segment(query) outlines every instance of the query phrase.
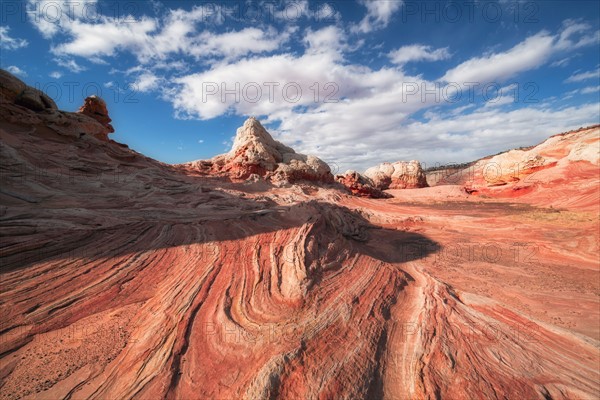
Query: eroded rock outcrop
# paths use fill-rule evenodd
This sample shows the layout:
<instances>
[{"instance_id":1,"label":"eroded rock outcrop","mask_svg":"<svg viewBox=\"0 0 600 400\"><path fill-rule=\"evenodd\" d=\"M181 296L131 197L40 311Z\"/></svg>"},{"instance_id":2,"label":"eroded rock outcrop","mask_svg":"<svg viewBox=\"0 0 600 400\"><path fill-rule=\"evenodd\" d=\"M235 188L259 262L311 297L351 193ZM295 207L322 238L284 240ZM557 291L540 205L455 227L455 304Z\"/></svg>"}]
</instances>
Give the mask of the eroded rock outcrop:
<instances>
[{"instance_id":1,"label":"eroded rock outcrop","mask_svg":"<svg viewBox=\"0 0 600 400\"><path fill-rule=\"evenodd\" d=\"M409 162L398 162L390 163L386 162L370 168L365 171L364 175L372 180L375 186L381 190L392 189L407 189L427 187L426 177L421 165L418 161L413 160Z\"/></svg>"},{"instance_id":2,"label":"eroded rock outcrop","mask_svg":"<svg viewBox=\"0 0 600 400\"><path fill-rule=\"evenodd\" d=\"M108 114L107 107L105 101L96 95L93 95L86 98L83 105L77 112L88 116L96 120L106 128L106 134L114 132L114 129L110 123L112 121Z\"/></svg>"},{"instance_id":3,"label":"eroded rock outcrop","mask_svg":"<svg viewBox=\"0 0 600 400\"><path fill-rule=\"evenodd\" d=\"M371 179L353 170L348 170L342 175L336 175L335 180L344 186L355 196L373 198L389 198L391 196L376 187Z\"/></svg>"},{"instance_id":4,"label":"eroded rock outcrop","mask_svg":"<svg viewBox=\"0 0 600 400\"><path fill-rule=\"evenodd\" d=\"M567 190L574 186L580 189L571 193L571 200L583 195L582 190L586 187L578 183L583 178L587 180L594 175L598 176L598 169L600 165L600 125L589 127L552 136L538 145L523 149L516 149L482 159L460 172L464 181L462 185L467 193L497 197L519 197L524 196L562 199L569 198L558 193ZM598 188L589 187L592 191Z\"/></svg>"},{"instance_id":5,"label":"eroded rock outcrop","mask_svg":"<svg viewBox=\"0 0 600 400\"><path fill-rule=\"evenodd\" d=\"M41 125L52 130L62 136L77 138L85 136L107 141L109 133L115 132L110 123L105 102L97 96L88 97L78 112L68 112L60 110L52 99L41 91L29 86L18 78L4 70L0 70L0 115L6 122L31 125Z\"/></svg>"},{"instance_id":6,"label":"eroded rock outcrop","mask_svg":"<svg viewBox=\"0 0 600 400\"><path fill-rule=\"evenodd\" d=\"M232 149L226 154L220 155L208 160L199 160L186 165L204 172L224 173L235 179L249 179L255 174L275 183L291 183L299 181L308 181L329 183L333 181L333 176L328 165L315 156L296 153L293 149L275 140L255 118L251 117L245 121L244 125L237 130Z\"/></svg>"},{"instance_id":7,"label":"eroded rock outcrop","mask_svg":"<svg viewBox=\"0 0 600 400\"><path fill-rule=\"evenodd\" d=\"M4 70L0 70L0 102L19 105L35 112L38 112L46 110L56 110L58 109L55 103L51 98L41 91L35 88L27 86L27 85L15 76Z\"/></svg>"}]
</instances>

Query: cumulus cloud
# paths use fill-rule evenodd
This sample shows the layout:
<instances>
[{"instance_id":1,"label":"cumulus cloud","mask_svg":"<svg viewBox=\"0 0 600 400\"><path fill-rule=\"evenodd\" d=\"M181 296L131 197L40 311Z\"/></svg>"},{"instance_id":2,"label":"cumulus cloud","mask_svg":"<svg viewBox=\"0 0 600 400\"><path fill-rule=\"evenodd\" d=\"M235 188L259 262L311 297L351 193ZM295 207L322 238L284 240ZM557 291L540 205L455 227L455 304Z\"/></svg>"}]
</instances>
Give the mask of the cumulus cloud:
<instances>
[{"instance_id":1,"label":"cumulus cloud","mask_svg":"<svg viewBox=\"0 0 600 400\"><path fill-rule=\"evenodd\" d=\"M488 101L472 102L448 107L447 99L436 96L407 95L407 84L443 90L445 86L409 75L397 68L372 69L345 61L333 48L345 43L343 31L335 27L327 27L317 31L308 30L304 36L305 52L299 55L289 53L245 58L232 63L217 64L203 72L178 77L170 98L178 117L208 119L228 114L265 116L266 122L279 140L292 144L298 151L317 155L327 161L337 163L342 170L348 168L363 169L385 160L389 161L417 158L429 164L468 161L505 149L507 142L525 145L545 138L549 133L592 123L598 119L597 106L592 104L562 109L556 109L544 104L520 104L512 110L503 106L517 102L510 92L518 89L511 85L501 88L502 95ZM513 56L520 56L536 47L551 48L558 36L542 33L531 37L508 52ZM477 79L497 79L499 74L483 69ZM293 99L287 98L282 88L292 82L290 93ZM323 91L326 82L334 83L336 91ZM325 101L325 94L336 92L331 101ZM315 83L319 84L320 96L315 99ZM427 111L424 117L414 120L419 111ZM296 87L300 88L301 96L295 99ZM263 90L257 97L255 83ZM542 121L532 127L531 121ZM524 63L531 62L525 56Z\"/></svg>"},{"instance_id":2,"label":"cumulus cloud","mask_svg":"<svg viewBox=\"0 0 600 400\"><path fill-rule=\"evenodd\" d=\"M403 65L410 62L429 61L436 61L448 59L450 55L448 48L433 49L429 46L418 44L403 46L389 53L388 56L393 64Z\"/></svg>"},{"instance_id":3,"label":"cumulus cloud","mask_svg":"<svg viewBox=\"0 0 600 400\"><path fill-rule=\"evenodd\" d=\"M151 72L145 72L140 74L134 82L133 85L134 90L143 93L152 91L157 89L164 83L164 79L158 77Z\"/></svg>"},{"instance_id":4,"label":"cumulus cloud","mask_svg":"<svg viewBox=\"0 0 600 400\"><path fill-rule=\"evenodd\" d=\"M341 13L337 11L335 2L315 2L312 4L307 0L284 0L276 3L258 3L259 10L261 4L265 6L262 13L272 13L275 20L290 23L297 23L301 20L315 20L319 22L333 22L341 20Z\"/></svg>"},{"instance_id":5,"label":"cumulus cloud","mask_svg":"<svg viewBox=\"0 0 600 400\"><path fill-rule=\"evenodd\" d=\"M311 154L316 154L328 161L333 161L343 170L350 168L362 170L384 161L418 159L428 166L469 161L513 147L529 145L544 140L549 134L568 130L574 127L590 125L598 121L597 104L589 104L578 107L570 107L557 110L542 106L521 108L517 110L505 111L498 107L489 108L480 107L469 113L457 115L450 112L446 115L433 113L425 121L412 121L393 114L376 112L370 119L365 111L350 121L342 119L346 110L339 109L335 119L313 113L297 115L291 120L282 124L279 132L282 138L290 143L292 139L300 139L297 150Z\"/></svg>"},{"instance_id":6,"label":"cumulus cloud","mask_svg":"<svg viewBox=\"0 0 600 400\"><path fill-rule=\"evenodd\" d=\"M190 56L196 59L221 58L232 60L246 55L274 51L288 40L293 28L279 32L273 28L265 28L247 27L242 29L218 33L211 32L207 30L199 31L197 27L206 21L207 15L206 6L196 6L190 11L179 9L169 10L162 19L141 16L133 23L127 18L121 18L98 15L92 20L81 18L63 18L50 28L40 22L36 25L40 31L50 36L54 35L59 28L68 39L54 46L51 51L58 56L78 56L100 60L104 57L113 57L119 52L128 52L134 54L141 63L163 61L173 55L181 55Z\"/></svg>"},{"instance_id":7,"label":"cumulus cloud","mask_svg":"<svg viewBox=\"0 0 600 400\"><path fill-rule=\"evenodd\" d=\"M367 8L367 13L361 21L357 25L352 28L354 32L368 33L374 30L387 27L394 13L399 10L403 3L401 0L382 0L378 1L366 0L359 0L359 3Z\"/></svg>"},{"instance_id":8,"label":"cumulus cloud","mask_svg":"<svg viewBox=\"0 0 600 400\"><path fill-rule=\"evenodd\" d=\"M341 58L345 50L349 49L347 42L347 38L343 30L336 26L329 26L316 31L308 29L304 38L304 42L307 48L307 53L313 54L326 53L333 55L337 55Z\"/></svg>"},{"instance_id":9,"label":"cumulus cloud","mask_svg":"<svg viewBox=\"0 0 600 400\"><path fill-rule=\"evenodd\" d=\"M26 76L27 76L27 73L20 68L16 66L9 66L5 68L7 69L6 70L15 75Z\"/></svg>"},{"instance_id":10,"label":"cumulus cloud","mask_svg":"<svg viewBox=\"0 0 600 400\"><path fill-rule=\"evenodd\" d=\"M45 38L50 39L63 29L69 26L72 21L83 19L93 19L98 15L96 11L97 0L80 0L76 1L68 0L27 0L26 4L27 14L30 21L34 26Z\"/></svg>"},{"instance_id":11,"label":"cumulus cloud","mask_svg":"<svg viewBox=\"0 0 600 400\"><path fill-rule=\"evenodd\" d=\"M416 77L406 77L401 71L385 68L377 70L341 62L335 53L312 53L309 48L305 54L298 56L287 54L243 59L235 63L217 65L205 72L187 75L176 79L177 89L171 100L180 116L208 119L232 112L241 115L267 115L276 120L283 112L287 118L293 118L297 110L302 113L312 109L315 113L329 113L335 105L348 110L348 115L342 118L347 121L350 115L355 116L352 109L359 108L364 112L373 109L403 115L425 106L418 95L403 104L398 102L404 89L402 82L409 81L419 83L423 81ZM335 112L328 118L335 118Z\"/></svg>"},{"instance_id":12,"label":"cumulus cloud","mask_svg":"<svg viewBox=\"0 0 600 400\"><path fill-rule=\"evenodd\" d=\"M118 49L130 49L136 52L142 53L148 50L148 46L150 46L148 34L156 29L157 25L155 20L147 18L143 18L136 23L129 23L106 17L102 17L101 22L95 23L90 23L83 21L76 20L71 22L67 25L67 33L72 39L68 42L62 43L56 46L52 50L54 54L61 55L65 55L85 57L98 56L113 56Z\"/></svg>"},{"instance_id":13,"label":"cumulus cloud","mask_svg":"<svg viewBox=\"0 0 600 400\"><path fill-rule=\"evenodd\" d=\"M14 38L9 35L10 28L7 26L0 26L0 48L6 50L14 50L28 46L28 41L24 39Z\"/></svg>"},{"instance_id":14,"label":"cumulus cloud","mask_svg":"<svg viewBox=\"0 0 600 400\"><path fill-rule=\"evenodd\" d=\"M289 38L291 30L280 32L272 28L262 30L254 27L242 29L238 31L227 32L222 34L214 34L206 31L200 34L197 38L193 40L189 49L191 54L198 58L213 56L222 57L228 60L235 59L250 53L257 53L270 52L278 49L282 43L286 42Z\"/></svg>"}]
</instances>

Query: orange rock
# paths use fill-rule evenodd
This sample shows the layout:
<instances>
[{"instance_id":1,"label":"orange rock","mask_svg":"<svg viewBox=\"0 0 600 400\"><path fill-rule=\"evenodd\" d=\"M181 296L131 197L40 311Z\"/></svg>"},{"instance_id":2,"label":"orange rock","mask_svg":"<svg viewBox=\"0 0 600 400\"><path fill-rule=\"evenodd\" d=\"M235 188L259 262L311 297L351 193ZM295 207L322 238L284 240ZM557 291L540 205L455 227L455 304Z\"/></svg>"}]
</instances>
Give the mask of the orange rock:
<instances>
[{"instance_id":1,"label":"orange rock","mask_svg":"<svg viewBox=\"0 0 600 400\"><path fill-rule=\"evenodd\" d=\"M105 101L96 95L93 95L86 98L83 105L79 109L77 112L88 116L96 120L106 128L106 138L109 133L113 133L114 129L110 123L112 120L110 119Z\"/></svg>"}]
</instances>

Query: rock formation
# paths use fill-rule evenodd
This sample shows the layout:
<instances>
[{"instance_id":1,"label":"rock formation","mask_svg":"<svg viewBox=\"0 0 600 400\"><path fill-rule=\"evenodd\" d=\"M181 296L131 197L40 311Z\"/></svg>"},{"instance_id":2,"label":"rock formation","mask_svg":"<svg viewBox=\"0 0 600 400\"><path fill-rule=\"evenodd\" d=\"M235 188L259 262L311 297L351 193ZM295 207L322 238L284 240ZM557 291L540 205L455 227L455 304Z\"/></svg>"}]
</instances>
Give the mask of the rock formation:
<instances>
[{"instance_id":1,"label":"rock formation","mask_svg":"<svg viewBox=\"0 0 600 400\"><path fill-rule=\"evenodd\" d=\"M4 70L0 70L0 102L4 104L15 104L36 112L47 110L57 110L57 107L54 101L48 96L39 90L28 86L15 76Z\"/></svg>"},{"instance_id":2,"label":"rock formation","mask_svg":"<svg viewBox=\"0 0 600 400\"><path fill-rule=\"evenodd\" d=\"M336 175L335 177L336 181L340 183L344 186L354 195L362 197L375 198L387 198L392 197L376 187L371 179L353 170L348 170L342 175Z\"/></svg>"},{"instance_id":3,"label":"rock formation","mask_svg":"<svg viewBox=\"0 0 600 400\"><path fill-rule=\"evenodd\" d=\"M106 128L106 135L114 132L114 129L110 123L112 121L108 114L107 106L104 100L95 95L93 95L86 98L83 105L77 112L88 116L96 120Z\"/></svg>"},{"instance_id":4,"label":"rock formation","mask_svg":"<svg viewBox=\"0 0 600 400\"><path fill-rule=\"evenodd\" d=\"M34 88L28 86L18 78L6 71L0 69L0 115L5 121L20 124L25 123L29 125L43 126L62 136L80 137L86 135L105 141L109 140L107 135L115 131L110 124L105 102L101 99L95 96L88 97L79 111L75 113L58 110L54 101L44 93Z\"/></svg>"},{"instance_id":5,"label":"rock formation","mask_svg":"<svg viewBox=\"0 0 600 400\"><path fill-rule=\"evenodd\" d=\"M333 182L333 176L328 165L317 157L309 155L298 154L291 148L273 139L259 121L251 116L237 131L232 148L229 153L215 157L210 160L202 160L189 163L186 167L212 173L224 173L235 179L247 179L255 174L275 183L291 183L301 181L309 181L327 183Z\"/></svg>"},{"instance_id":6,"label":"rock formation","mask_svg":"<svg viewBox=\"0 0 600 400\"><path fill-rule=\"evenodd\" d=\"M537 146L524 149L516 149L477 161L473 166L463 171L465 181L464 186L466 191L470 193L500 196L518 197L533 191L543 191L550 195L554 188L564 182L570 182L580 176L583 168L590 165L598 167L600 156L600 145L598 145L598 137L600 133L600 126L595 126L552 136Z\"/></svg>"},{"instance_id":7,"label":"rock formation","mask_svg":"<svg viewBox=\"0 0 600 400\"><path fill-rule=\"evenodd\" d=\"M205 176L186 166L174 166L155 161L111 140L101 140L96 133L107 128L89 116L49 109L36 111L6 99L4 77L0 125L0 399L478 399L599 399L600 327L598 246L599 220L598 166L582 159L594 156L600 133L578 135L556 142L563 153L538 152L545 159L575 158L562 182L553 178L552 185L565 208L551 209L547 204L559 200L539 197L537 206L515 203L504 198L469 196L457 186L442 186L412 190L390 190L400 198L381 200L351 196L331 184L312 187L253 185ZM244 140L223 162L223 168L250 168L266 177L279 169L290 149L263 145L266 153L256 159Z\"/></svg>"},{"instance_id":8,"label":"rock formation","mask_svg":"<svg viewBox=\"0 0 600 400\"><path fill-rule=\"evenodd\" d=\"M425 175L422 169L421 164L417 161L413 160L409 162L382 163L365 171L364 175L372 180L375 186L381 190L392 189L403 189L422 188L428 186Z\"/></svg>"},{"instance_id":9,"label":"rock formation","mask_svg":"<svg viewBox=\"0 0 600 400\"><path fill-rule=\"evenodd\" d=\"M466 193L479 197L508 198L514 201L547 206L562 207L576 203L578 208L585 207L593 209L596 189L589 179L598 175L600 152L600 124L555 135L535 146L507 151L460 166L441 167L428 173L428 180L432 186L447 185L461 187ZM577 191L569 193L571 186L577 187Z\"/></svg>"}]
</instances>

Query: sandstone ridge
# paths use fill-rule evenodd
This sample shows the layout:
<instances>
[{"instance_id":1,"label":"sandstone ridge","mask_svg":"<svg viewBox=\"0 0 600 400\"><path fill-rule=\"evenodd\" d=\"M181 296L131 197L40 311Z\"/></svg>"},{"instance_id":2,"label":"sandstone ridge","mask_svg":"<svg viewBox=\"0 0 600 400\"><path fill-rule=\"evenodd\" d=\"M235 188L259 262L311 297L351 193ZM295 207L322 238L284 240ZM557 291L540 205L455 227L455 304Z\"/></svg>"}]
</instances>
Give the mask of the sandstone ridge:
<instances>
[{"instance_id":1,"label":"sandstone ridge","mask_svg":"<svg viewBox=\"0 0 600 400\"><path fill-rule=\"evenodd\" d=\"M115 131L110 124L105 102L97 96L91 96L85 99L84 105L76 112L68 112L59 110L56 104L51 98L41 91L29 86L15 76L4 70L0 70L0 101L1 107L0 114L7 122L18 123L26 123L30 125L36 125L41 124L62 136L67 136L77 138L87 135L103 141L108 141L108 134Z\"/></svg>"}]
</instances>

